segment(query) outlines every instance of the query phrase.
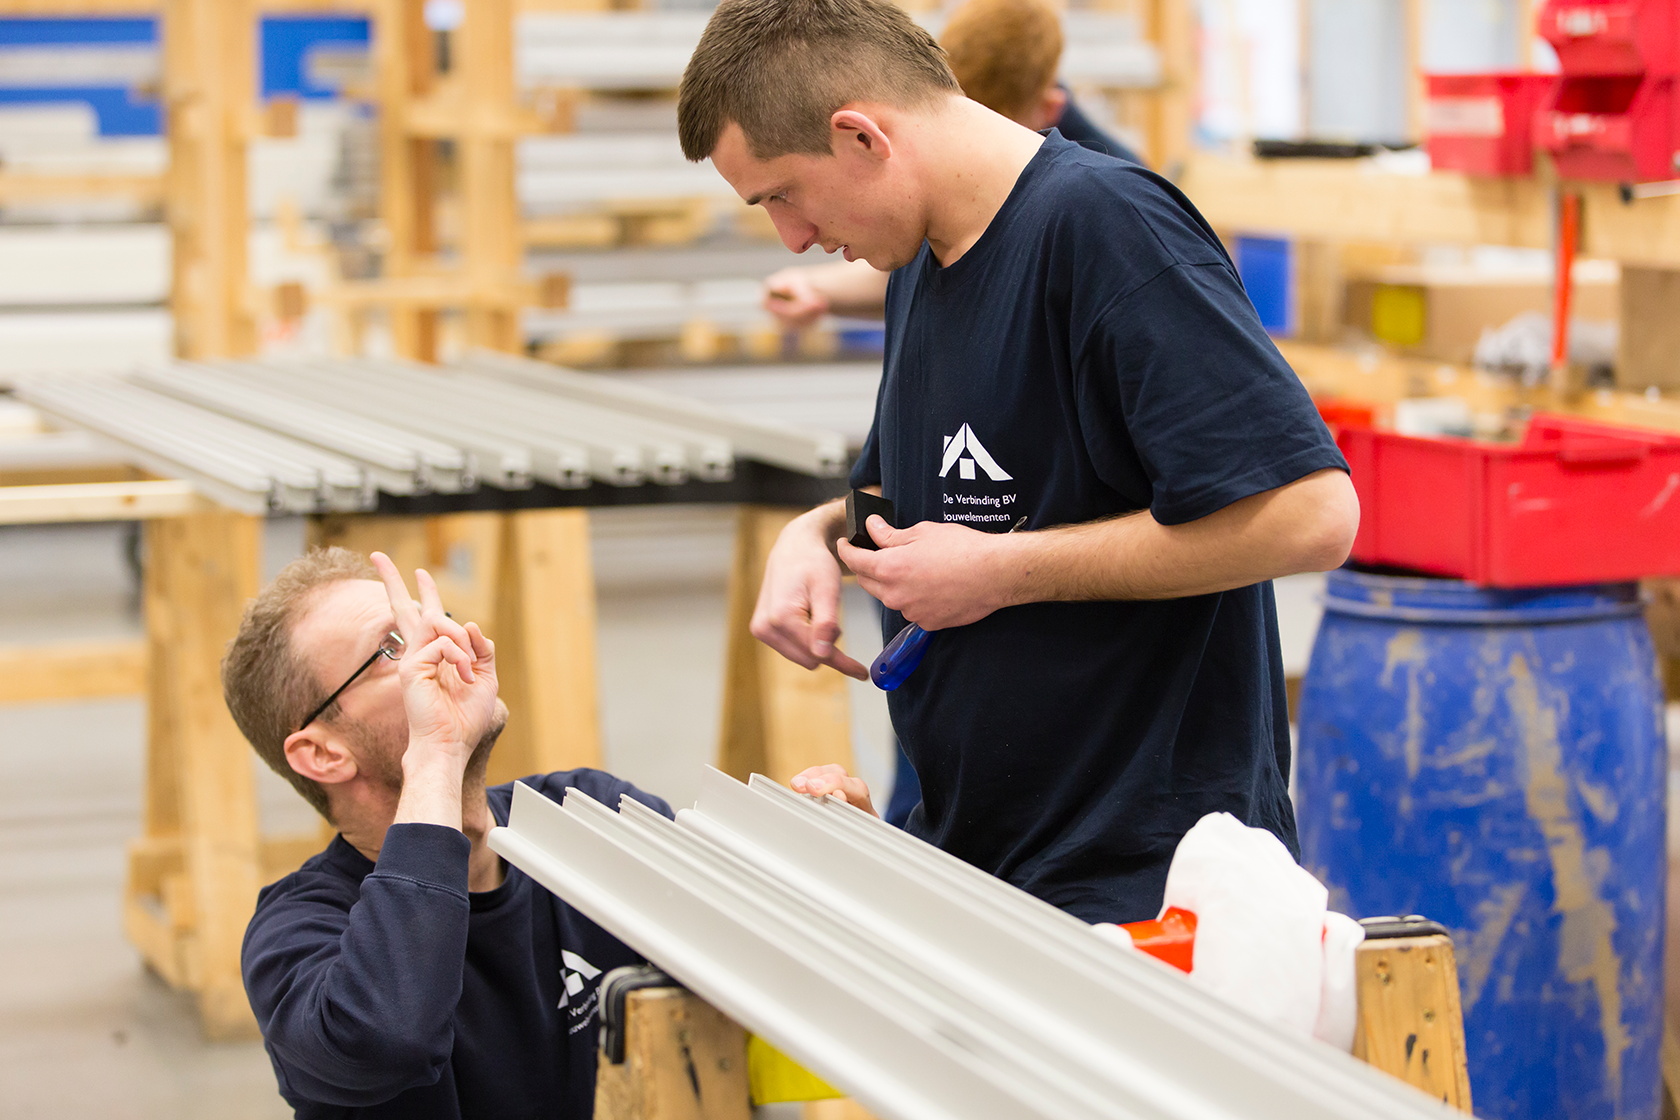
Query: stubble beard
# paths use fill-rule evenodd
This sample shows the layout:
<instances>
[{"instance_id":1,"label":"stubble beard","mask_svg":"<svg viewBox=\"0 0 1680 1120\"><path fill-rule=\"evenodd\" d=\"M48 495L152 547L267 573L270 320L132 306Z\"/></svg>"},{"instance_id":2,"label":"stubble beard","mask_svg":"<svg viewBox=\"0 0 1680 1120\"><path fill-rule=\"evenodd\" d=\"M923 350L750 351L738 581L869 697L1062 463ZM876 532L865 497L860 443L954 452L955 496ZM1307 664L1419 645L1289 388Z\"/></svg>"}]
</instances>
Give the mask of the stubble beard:
<instances>
[{"instance_id":1,"label":"stubble beard","mask_svg":"<svg viewBox=\"0 0 1680 1120\"><path fill-rule=\"evenodd\" d=\"M403 758L408 746L406 724L388 726L377 731L364 725L362 729L373 749L365 752L366 757L359 762L360 769L395 797L400 797L403 785ZM507 712L505 704L498 700L496 712L490 725L475 746L464 768L462 788L464 797L484 789L491 752L506 724Z\"/></svg>"}]
</instances>

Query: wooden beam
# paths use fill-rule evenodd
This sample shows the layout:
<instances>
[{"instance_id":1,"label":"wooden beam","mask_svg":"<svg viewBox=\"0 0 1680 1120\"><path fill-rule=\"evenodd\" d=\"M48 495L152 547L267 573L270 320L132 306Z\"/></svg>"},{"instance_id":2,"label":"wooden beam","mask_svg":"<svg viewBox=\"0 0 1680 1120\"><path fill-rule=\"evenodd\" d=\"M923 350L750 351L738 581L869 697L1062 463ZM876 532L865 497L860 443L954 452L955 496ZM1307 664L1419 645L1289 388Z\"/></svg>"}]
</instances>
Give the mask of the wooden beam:
<instances>
[{"instance_id":1,"label":"wooden beam","mask_svg":"<svg viewBox=\"0 0 1680 1120\"><path fill-rule=\"evenodd\" d=\"M149 642L149 729L145 839L153 847L175 841L182 852L183 874L164 878L161 900L144 890L143 868L131 857L127 912L131 935L159 972L196 992L204 1032L213 1039L256 1037L256 1024L245 996L240 969L240 947L261 880L261 842L250 751L223 703L218 667L226 645L236 631L244 604L256 594L261 547L261 519L222 513L149 521L147 530L146 613ZM161 903L173 934L167 937L142 919Z\"/></svg>"},{"instance_id":2,"label":"wooden beam","mask_svg":"<svg viewBox=\"0 0 1680 1120\"><path fill-rule=\"evenodd\" d=\"M847 677L826 666L813 672L798 667L752 637L748 628L764 575L765 560L779 533L801 510L746 506L741 508L729 588L727 656L718 763L719 768L743 781L756 771L784 784L808 766L835 762L852 769Z\"/></svg>"},{"instance_id":3,"label":"wooden beam","mask_svg":"<svg viewBox=\"0 0 1680 1120\"><path fill-rule=\"evenodd\" d=\"M108 196L125 197L143 205L160 205L165 199L165 177L161 175L131 174L64 174L0 173L0 205L56 201L67 198L104 197Z\"/></svg>"},{"instance_id":4,"label":"wooden beam","mask_svg":"<svg viewBox=\"0 0 1680 1120\"><path fill-rule=\"evenodd\" d=\"M1353 1055L1452 1106L1470 1113L1471 1100L1457 971L1450 937L1439 935L1366 941L1356 952L1355 965L1359 1008Z\"/></svg>"},{"instance_id":5,"label":"wooden beam","mask_svg":"<svg viewBox=\"0 0 1680 1120\"><path fill-rule=\"evenodd\" d=\"M168 216L173 238L173 278L171 302L178 355L190 359L248 356L257 350L256 321L248 290L247 247L248 230L246 143L256 103L254 8L250 0L167 0L163 7L164 89L170 155Z\"/></svg>"},{"instance_id":6,"label":"wooden beam","mask_svg":"<svg viewBox=\"0 0 1680 1120\"><path fill-rule=\"evenodd\" d=\"M625 1045L623 1062L613 1064L604 1052L599 1056L594 1113L596 1120L748 1120L751 1114L745 1033L741 1027L693 994L681 988L646 988L626 994L624 1014Z\"/></svg>"},{"instance_id":7,"label":"wooden beam","mask_svg":"<svg viewBox=\"0 0 1680 1120\"><path fill-rule=\"evenodd\" d=\"M0 524L16 524L140 520L205 512L216 508L214 504L196 492L188 482L173 480L14 486L0 487Z\"/></svg>"},{"instance_id":8,"label":"wooden beam","mask_svg":"<svg viewBox=\"0 0 1680 1120\"><path fill-rule=\"evenodd\" d=\"M587 511L582 509L525 510L504 515L495 628L508 662L497 671L510 715L508 728L491 759L489 777L493 783L531 774L583 766L600 767L602 757L599 713L595 593Z\"/></svg>"},{"instance_id":9,"label":"wooden beam","mask_svg":"<svg viewBox=\"0 0 1680 1120\"><path fill-rule=\"evenodd\" d=\"M1309 160L1240 161L1202 154L1189 159L1179 185L1214 228L1235 232L1372 242L1483 244L1545 249L1552 243L1551 185L1534 178L1482 178L1447 172L1413 175L1376 171L1367 161ZM1569 184L1583 196L1581 256L1659 267L1680 268L1680 196L1664 196L1623 203L1614 183Z\"/></svg>"},{"instance_id":10,"label":"wooden beam","mask_svg":"<svg viewBox=\"0 0 1680 1120\"><path fill-rule=\"evenodd\" d=\"M138 639L115 640L0 647L0 703L32 702L142 695L145 690L147 655L145 641Z\"/></svg>"},{"instance_id":11,"label":"wooden beam","mask_svg":"<svg viewBox=\"0 0 1680 1120\"><path fill-rule=\"evenodd\" d=\"M1547 384L1524 386L1515 378L1443 362L1403 357L1375 348L1354 351L1328 346L1277 340L1279 350L1314 396L1346 398L1386 406L1403 399L1430 396L1455 396L1466 401L1475 412L1506 413L1515 408L1560 412L1605 422L1680 433L1680 399L1606 390L1581 393L1560 392Z\"/></svg>"}]
</instances>

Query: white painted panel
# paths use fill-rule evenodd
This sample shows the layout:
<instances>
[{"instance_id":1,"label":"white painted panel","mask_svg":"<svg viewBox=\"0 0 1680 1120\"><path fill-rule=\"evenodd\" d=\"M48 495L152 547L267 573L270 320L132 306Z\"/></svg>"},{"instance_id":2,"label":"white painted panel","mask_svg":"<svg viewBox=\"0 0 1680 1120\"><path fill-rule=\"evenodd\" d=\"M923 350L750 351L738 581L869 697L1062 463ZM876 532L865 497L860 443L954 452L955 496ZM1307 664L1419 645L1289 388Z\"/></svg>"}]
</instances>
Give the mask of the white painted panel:
<instances>
[{"instance_id":1,"label":"white painted panel","mask_svg":"<svg viewBox=\"0 0 1680 1120\"><path fill-rule=\"evenodd\" d=\"M141 362L166 360L172 352L172 319L164 309L139 309L120 311L0 314L0 384L9 384L23 375L126 371Z\"/></svg>"},{"instance_id":2,"label":"white painted panel","mask_svg":"<svg viewBox=\"0 0 1680 1120\"><path fill-rule=\"evenodd\" d=\"M169 232L160 224L58 228L0 228L0 307L162 303L169 296L171 251Z\"/></svg>"}]
</instances>

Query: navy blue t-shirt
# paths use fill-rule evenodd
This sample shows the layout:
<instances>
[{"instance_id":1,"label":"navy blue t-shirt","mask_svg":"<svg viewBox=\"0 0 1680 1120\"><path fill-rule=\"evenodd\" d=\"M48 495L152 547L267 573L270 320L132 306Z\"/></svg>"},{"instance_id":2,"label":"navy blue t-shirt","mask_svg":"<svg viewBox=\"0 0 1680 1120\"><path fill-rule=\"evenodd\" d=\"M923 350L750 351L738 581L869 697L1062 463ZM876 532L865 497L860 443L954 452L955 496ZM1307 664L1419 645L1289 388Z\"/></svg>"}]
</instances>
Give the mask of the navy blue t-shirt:
<instances>
[{"instance_id":1,"label":"navy blue t-shirt","mask_svg":"<svg viewBox=\"0 0 1680 1120\"><path fill-rule=\"evenodd\" d=\"M606 971L644 959L512 865L504 864L505 881L492 891L468 893L468 839L456 828L410 823L390 827L375 865L340 836L298 871L263 889L241 953L245 984L283 1095L299 1118L441 1120L537 1118L587 1120L593 1112L596 1071L598 982ZM625 793L670 817L667 803L599 771L582 769L522 779L556 802L573 786L615 809ZM510 783L487 790L495 822L506 825L513 794Z\"/></svg>"},{"instance_id":2,"label":"navy blue t-shirt","mask_svg":"<svg viewBox=\"0 0 1680 1120\"><path fill-rule=\"evenodd\" d=\"M1164 525L1182 524L1321 469L1347 467L1303 387L1266 335L1216 235L1179 191L1146 169L1072 144L1052 130L977 243L950 267L941 268L928 247L891 277L887 298L885 370L875 421L850 481L856 488L880 482L901 526L941 520L1002 533L1024 515L1026 532L1146 510ZM1227 811L1297 847L1287 784L1290 744L1272 585L1167 601L1040 603L1013 607L935 636L921 666L888 699L894 726L922 782L923 801L906 823L910 832L1088 921L1133 921L1157 916L1169 861L1182 834L1208 812ZM905 621L887 611L882 632L890 639Z\"/></svg>"}]
</instances>

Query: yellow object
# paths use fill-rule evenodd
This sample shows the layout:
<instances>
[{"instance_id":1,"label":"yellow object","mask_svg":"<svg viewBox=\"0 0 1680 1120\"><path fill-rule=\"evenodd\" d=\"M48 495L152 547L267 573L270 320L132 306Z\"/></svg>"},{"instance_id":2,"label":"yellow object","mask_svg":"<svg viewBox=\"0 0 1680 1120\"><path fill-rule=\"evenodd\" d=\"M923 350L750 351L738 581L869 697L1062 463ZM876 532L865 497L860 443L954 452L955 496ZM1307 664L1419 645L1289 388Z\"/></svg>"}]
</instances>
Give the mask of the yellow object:
<instances>
[{"instance_id":1,"label":"yellow object","mask_svg":"<svg viewBox=\"0 0 1680 1120\"><path fill-rule=\"evenodd\" d=\"M780 1102L803 1101L840 1098L846 1096L799 1065L761 1038L748 1034L747 1039L747 1059L751 1101L756 1106Z\"/></svg>"},{"instance_id":2,"label":"yellow object","mask_svg":"<svg viewBox=\"0 0 1680 1120\"><path fill-rule=\"evenodd\" d=\"M1383 284L1376 287L1372 295L1371 316L1371 332L1378 340L1399 346L1414 346L1423 342L1427 332L1427 316L1425 292L1418 286Z\"/></svg>"}]
</instances>

